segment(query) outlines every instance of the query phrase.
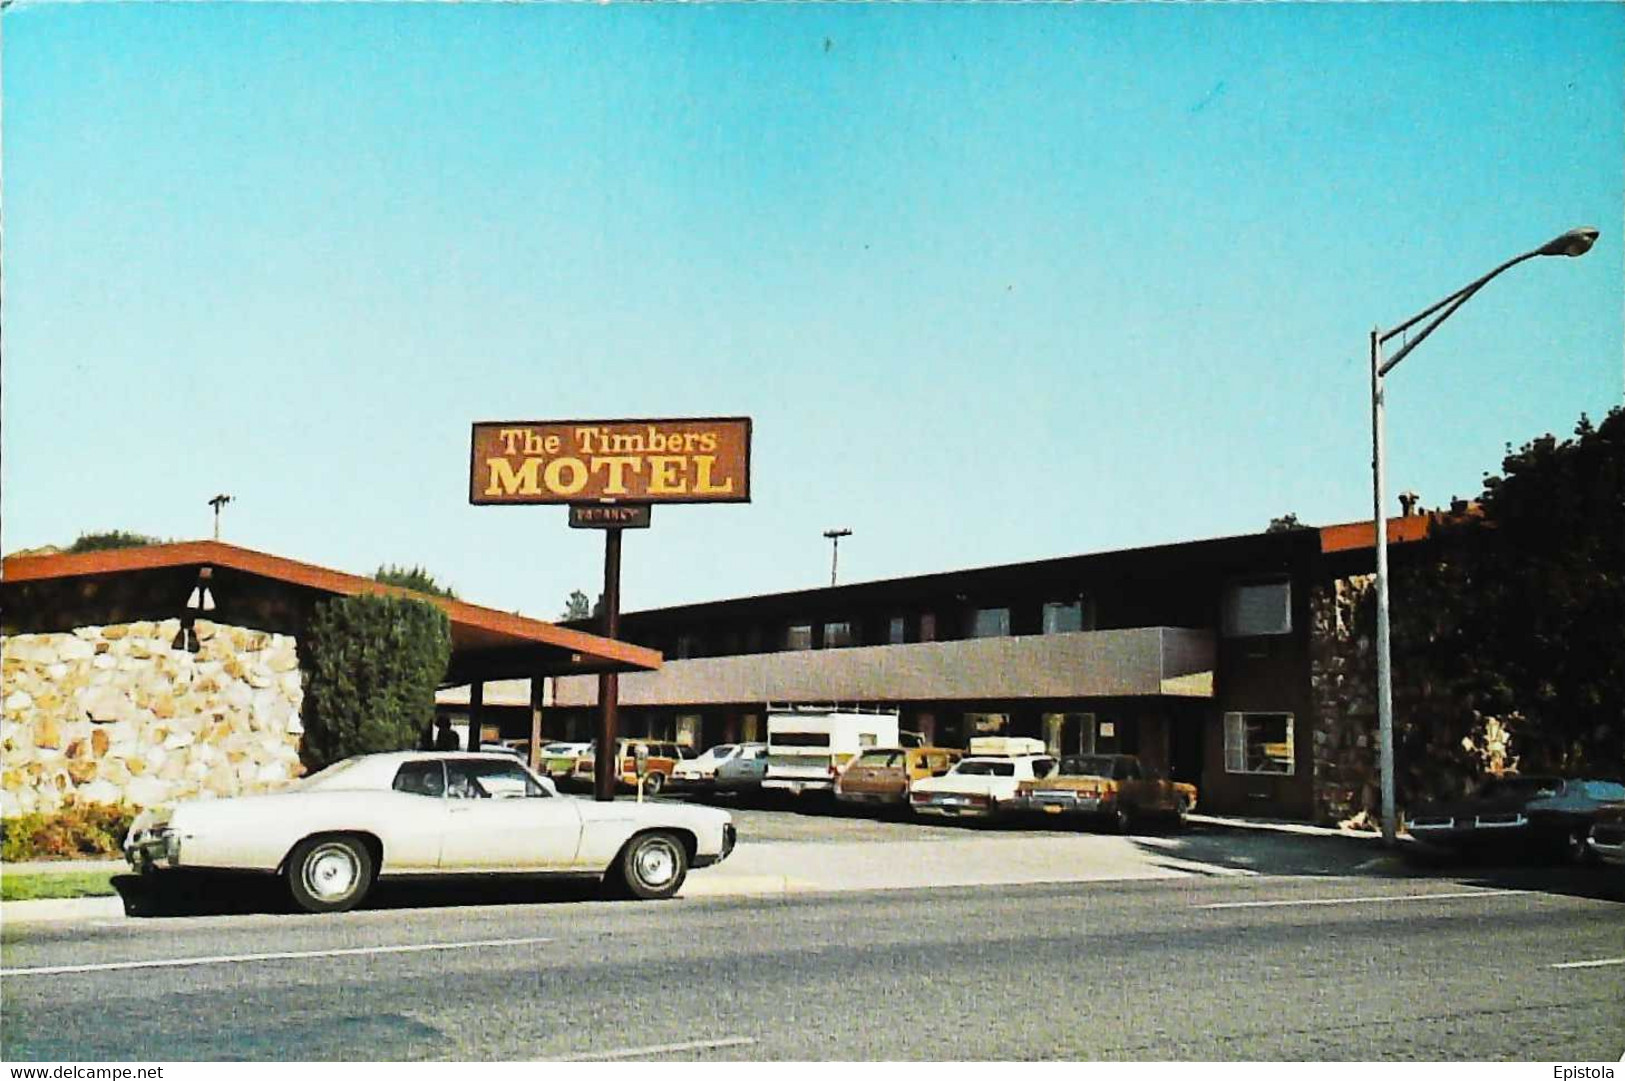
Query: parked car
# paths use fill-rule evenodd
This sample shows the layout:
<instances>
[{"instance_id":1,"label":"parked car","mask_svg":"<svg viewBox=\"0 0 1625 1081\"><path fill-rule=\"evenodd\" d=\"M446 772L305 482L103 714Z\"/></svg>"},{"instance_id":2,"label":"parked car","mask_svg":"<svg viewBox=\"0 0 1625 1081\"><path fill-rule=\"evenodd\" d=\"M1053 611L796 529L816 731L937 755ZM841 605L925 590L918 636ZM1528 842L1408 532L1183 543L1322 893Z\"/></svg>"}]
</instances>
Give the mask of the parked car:
<instances>
[{"instance_id":1,"label":"parked car","mask_svg":"<svg viewBox=\"0 0 1625 1081\"><path fill-rule=\"evenodd\" d=\"M738 744L722 744L708 749L696 757L685 759L677 763L672 772L670 782L674 788L681 787L697 789L713 787L718 769L723 762L739 753L742 745Z\"/></svg>"},{"instance_id":2,"label":"parked car","mask_svg":"<svg viewBox=\"0 0 1625 1081\"><path fill-rule=\"evenodd\" d=\"M1420 804L1406 817L1405 824L1414 841L1433 849L1514 854L1519 850L1555 856L1575 862L1590 858L1591 850L1586 841L1603 806L1625 800L1625 785L1613 779L1507 775L1488 779L1468 798Z\"/></svg>"},{"instance_id":3,"label":"parked car","mask_svg":"<svg viewBox=\"0 0 1625 1081\"><path fill-rule=\"evenodd\" d=\"M309 912L343 911L358 905L378 878L510 873L595 877L620 886L634 898L668 898L680 888L689 868L712 865L729 856L737 837L730 815L712 808L669 804L600 803L558 795L553 785L507 754L400 752L348 758L275 794L179 802L169 810L149 809L138 814L123 845L126 857L137 871L159 873L174 869L253 871L280 876L297 905Z\"/></svg>"},{"instance_id":4,"label":"parked car","mask_svg":"<svg viewBox=\"0 0 1625 1081\"><path fill-rule=\"evenodd\" d=\"M736 753L718 764L712 787L714 791L747 795L759 793L766 775L768 750L766 743L750 742L738 744Z\"/></svg>"},{"instance_id":5,"label":"parked car","mask_svg":"<svg viewBox=\"0 0 1625 1081\"><path fill-rule=\"evenodd\" d=\"M945 775L965 753L956 749L919 746L888 749L870 749L852 760L836 780L834 792L837 800L844 803L897 806L907 806L911 787L917 780Z\"/></svg>"},{"instance_id":6,"label":"parked car","mask_svg":"<svg viewBox=\"0 0 1625 1081\"><path fill-rule=\"evenodd\" d=\"M678 762L693 755L692 750L674 743L637 738L617 740L616 755L619 765L618 779L620 787L636 789L638 782L638 752L641 747L647 754L644 764L643 793L650 796L658 794L665 786ZM591 786L594 782L594 753L587 753L577 757L572 775L573 781Z\"/></svg>"},{"instance_id":7,"label":"parked car","mask_svg":"<svg viewBox=\"0 0 1625 1081\"><path fill-rule=\"evenodd\" d=\"M550 742L539 748L539 772L553 780L557 784L569 779L579 758L591 755L593 746L592 742Z\"/></svg>"},{"instance_id":8,"label":"parked car","mask_svg":"<svg viewBox=\"0 0 1625 1081\"><path fill-rule=\"evenodd\" d=\"M1050 815L1084 817L1102 822L1118 832L1126 832L1134 821L1153 816L1181 822L1196 805L1197 789L1192 784L1148 776L1135 755L1070 755L1061 757L1058 769L1045 778L1022 782L1019 786L1019 806L1024 810Z\"/></svg>"},{"instance_id":9,"label":"parked car","mask_svg":"<svg viewBox=\"0 0 1625 1081\"><path fill-rule=\"evenodd\" d=\"M1048 755L1020 754L1008 756L974 756L962 758L945 776L921 779L911 786L909 807L917 814L938 816L991 818L1016 810L1020 782L1047 777L1057 766L1056 758Z\"/></svg>"},{"instance_id":10,"label":"parked car","mask_svg":"<svg viewBox=\"0 0 1625 1081\"><path fill-rule=\"evenodd\" d=\"M1593 822L1587 842L1590 852L1595 858L1608 863L1625 866L1625 803L1607 805L1599 809Z\"/></svg>"}]
</instances>

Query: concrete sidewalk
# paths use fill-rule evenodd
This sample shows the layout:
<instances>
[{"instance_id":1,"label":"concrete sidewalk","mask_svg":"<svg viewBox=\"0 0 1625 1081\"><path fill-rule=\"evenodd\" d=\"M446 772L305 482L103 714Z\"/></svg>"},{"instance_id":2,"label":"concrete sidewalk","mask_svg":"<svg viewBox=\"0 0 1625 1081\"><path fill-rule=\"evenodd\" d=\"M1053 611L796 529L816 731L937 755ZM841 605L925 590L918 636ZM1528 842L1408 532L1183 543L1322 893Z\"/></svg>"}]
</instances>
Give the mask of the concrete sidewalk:
<instances>
[{"instance_id":1,"label":"concrete sidewalk","mask_svg":"<svg viewBox=\"0 0 1625 1081\"><path fill-rule=\"evenodd\" d=\"M1126 837L1086 834L1060 837L982 836L971 834L961 839L912 842L794 842L742 843L724 864L692 872L678 896L692 899L776 895L807 892L836 892L936 888L965 888L1043 883L1109 881L1249 875L1253 872L1178 858L1167 852L1175 843L1161 837ZM0 922L7 925L122 918L125 909L120 897L7 902L0 906ZM49 874L63 869L124 871L123 863L47 864ZM33 865L7 865L7 874Z\"/></svg>"}]
</instances>

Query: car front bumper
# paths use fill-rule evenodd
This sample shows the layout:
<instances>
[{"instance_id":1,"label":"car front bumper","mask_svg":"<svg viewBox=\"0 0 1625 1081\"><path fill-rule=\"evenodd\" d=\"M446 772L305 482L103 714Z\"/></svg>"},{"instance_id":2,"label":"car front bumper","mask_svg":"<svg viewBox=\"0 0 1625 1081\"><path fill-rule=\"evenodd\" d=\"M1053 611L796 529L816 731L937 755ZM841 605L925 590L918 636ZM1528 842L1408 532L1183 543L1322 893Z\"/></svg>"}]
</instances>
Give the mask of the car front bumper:
<instances>
[{"instance_id":1,"label":"car front bumper","mask_svg":"<svg viewBox=\"0 0 1625 1081\"><path fill-rule=\"evenodd\" d=\"M179 834L168 828L158 828L133 833L126 840L123 847L126 860L137 873L144 873L163 868L174 868L180 866L181 856L181 839Z\"/></svg>"},{"instance_id":2,"label":"car front bumper","mask_svg":"<svg viewBox=\"0 0 1625 1081\"><path fill-rule=\"evenodd\" d=\"M723 826L723 838L721 848L716 856L696 855L692 865L697 868L712 866L725 860L730 856L737 843L737 829L731 822Z\"/></svg>"}]
</instances>

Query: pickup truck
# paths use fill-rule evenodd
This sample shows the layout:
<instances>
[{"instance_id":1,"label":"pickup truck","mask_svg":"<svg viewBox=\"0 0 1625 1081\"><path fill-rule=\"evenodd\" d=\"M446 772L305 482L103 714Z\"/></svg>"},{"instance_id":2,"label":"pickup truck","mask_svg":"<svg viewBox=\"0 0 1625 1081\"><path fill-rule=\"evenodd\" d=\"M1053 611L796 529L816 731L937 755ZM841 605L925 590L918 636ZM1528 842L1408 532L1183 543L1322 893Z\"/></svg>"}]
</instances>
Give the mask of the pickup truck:
<instances>
[{"instance_id":1,"label":"pickup truck","mask_svg":"<svg viewBox=\"0 0 1625 1081\"><path fill-rule=\"evenodd\" d=\"M1126 832L1136 820L1155 817L1183 824L1186 816L1196 806L1197 792L1195 785L1147 776L1135 755L1063 755L1057 770L1047 776L1020 782L1017 795L1019 809L1035 813L1059 816L1081 816L1104 824L1117 832Z\"/></svg>"}]
</instances>

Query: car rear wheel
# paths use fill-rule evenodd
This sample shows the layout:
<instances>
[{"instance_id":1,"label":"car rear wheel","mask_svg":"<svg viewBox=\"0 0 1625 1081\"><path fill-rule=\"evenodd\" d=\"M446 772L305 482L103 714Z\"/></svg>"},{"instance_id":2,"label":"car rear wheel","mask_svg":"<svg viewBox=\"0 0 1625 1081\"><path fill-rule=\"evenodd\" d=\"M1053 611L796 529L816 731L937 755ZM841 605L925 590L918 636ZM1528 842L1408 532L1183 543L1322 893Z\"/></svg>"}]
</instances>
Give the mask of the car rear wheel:
<instances>
[{"instance_id":1,"label":"car rear wheel","mask_svg":"<svg viewBox=\"0 0 1625 1081\"><path fill-rule=\"evenodd\" d=\"M688 861L686 848L676 836L665 832L653 832L636 837L623 849L619 862L619 876L627 892L634 898L648 900L669 898L677 892L686 877Z\"/></svg>"},{"instance_id":2,"label":"car rear wheel","mask_svg":"<svg viewBox=\"0 0 1625 1081\"><path fill-rule=\"evenodd\" d=\"M1589 864L1593 856L1587 844L1588 828L1582 826L1569 828L1561 839L1562 846L1560 854L1564 862L1575 865Z\"/></svg>"},{"instance_id":3,"label":"car rear wheel","mask_svg":"<svg viewBox=\"0 0 1625 1081\"><path fill-rule=\"evenodd\" d=\"M1127 805L1119 800L1113 809L1109 822L1112 832L1119 834L1126 834L1130 831L1132 823L1130 811Z\"/></svg>"},{"instance_id":4,"label":"car rear wheel","mask_svg":"<svg viewBox=\"0 0 1625 1081\"><path fill-rule=\"evenodd\" d=\"M296 904L306 912L317 913L347 911L360 903L371 887L374 869L372 856L365 844L352 836L325 836L306 839L295 847L289 858L285 873L290 892Z\"/></svg>"},{"instance_id":5,"label":"car rear wheel","mask_svg":"<svg viewBox=\"0 0 1625 1081\"><path fill-rule=\"evenodd\" d=\"M645 795L650 796L657 795L664 787L666 778L663 773L655 771L646 774L643 780L643 790Z\"/></svg>"},{"instance_id":6,"label":"car rear wheel","mask_svg":"<svg viewBox=\"0 0 1625 1081\"><path fill-rule=\"evenodd\" d=\"M1188 818L1190 811L1190 802L1186 797L1181 797L1177 800L1175 816L1175 826L1179 829L1184 829L1188 823Z\"/></svg>"}]
</instances>

